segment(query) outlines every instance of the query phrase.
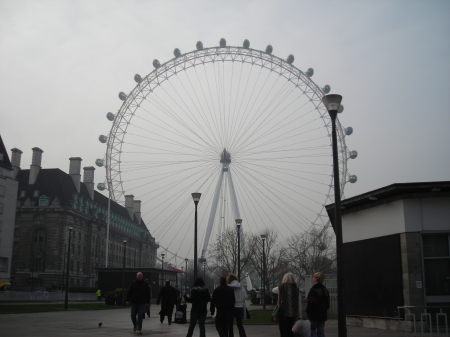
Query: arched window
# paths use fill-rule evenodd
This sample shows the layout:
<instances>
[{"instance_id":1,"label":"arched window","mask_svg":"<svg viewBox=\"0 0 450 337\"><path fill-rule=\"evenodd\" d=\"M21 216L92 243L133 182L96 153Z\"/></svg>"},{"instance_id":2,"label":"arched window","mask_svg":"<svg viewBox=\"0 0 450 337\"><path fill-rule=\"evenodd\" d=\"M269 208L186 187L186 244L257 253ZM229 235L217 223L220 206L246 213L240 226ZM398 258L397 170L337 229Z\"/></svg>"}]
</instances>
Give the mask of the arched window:
<instances>
[{"instance_id":1,"label":"arched window","mask_svg":"<svg viewBox=\"0 0 450 337\"><path fill-rule=\"evenodd\" d=\"M49 200L48 196L44 195L41 195L38 202L39 206L44 207L50 206L49 205Z\"/></svg>"}]
</instances>

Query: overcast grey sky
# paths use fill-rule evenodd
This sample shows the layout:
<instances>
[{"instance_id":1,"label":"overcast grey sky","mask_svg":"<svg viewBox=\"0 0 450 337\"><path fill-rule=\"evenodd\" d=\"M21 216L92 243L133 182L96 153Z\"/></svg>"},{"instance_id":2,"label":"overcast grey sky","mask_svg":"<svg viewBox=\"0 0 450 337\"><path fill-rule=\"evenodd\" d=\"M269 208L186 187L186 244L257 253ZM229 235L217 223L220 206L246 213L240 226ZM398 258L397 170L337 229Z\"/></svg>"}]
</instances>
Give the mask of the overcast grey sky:
<instances>
[{"instance_id":1,"label":"overcast grey sky","mask_svg":"<svg viewBox=\"0 0 450 337\"><path fill-rule=\"evenodd\" d=\"M345 195L350 196L398 182L450 180L450 1L383 0L375 1L151 1L44 1L0 0L0 133L8 149L18 147L23 151L22 168L30 164L32 147L37 146L44 150L42 167L48 168L58 167L68 172L69 156L83 157L83 166L94 165L95 158L102 158L106 147L97 140L99 134L107 134L111 125L104 116L109 111L116 112L121 104L118 91L128 92L134 87L133 74L145 75L153 70L152 63L154 57L163 62L172 58L172 50L177 47L186 52L194 49L196 41L201 40L205 46L217 46L220 38L225 37L229 45L241 45L245 38L249 39L253 48L263 49L270 43L279 57L295 54L295 66L301 69L314 68L313 80L320 86L331 84L332 92L344 95L345 112L340 116L341 124L354 127L354 134L346 139L348 147L358 151L359 157L349 163L349 172L358 176L358 183L346 187ZM104 173L97 169L96 180L102 181Z\"/></svg>"}]
</instances>

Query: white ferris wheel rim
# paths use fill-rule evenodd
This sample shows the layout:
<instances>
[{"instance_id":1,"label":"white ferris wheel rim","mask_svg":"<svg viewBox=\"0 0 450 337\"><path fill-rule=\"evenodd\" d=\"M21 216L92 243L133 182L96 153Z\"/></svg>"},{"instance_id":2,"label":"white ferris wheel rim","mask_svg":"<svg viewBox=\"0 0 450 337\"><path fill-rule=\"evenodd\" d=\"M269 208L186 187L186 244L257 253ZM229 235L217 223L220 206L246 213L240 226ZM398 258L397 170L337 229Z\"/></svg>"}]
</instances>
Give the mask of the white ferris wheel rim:
<instances>
[{"instance_id":1,"label":"white ferris wheel rim","mask_svg":"<svg viewBox=\"0 0 450 337\"><path fill-rule=\"evenodd\" d=\"M275 73L284 78L307 96L315 110L319 113L324 122L324 126L331 140L331 127L326 110L321 101L324 92L306 73L297 68L293 64L274 55L270 52L244 47L218 46L219 47L201 48L183 54L179 54L172 59L162 64L154 60L155 69L142 79L139 75L134 76L137 84L128 95L122 96L123 103L115 116L107 141L106 160L106 179L112 199L121 202L125 192L122 176L122 149L127 132L128 126L145 99L164 83L180 73L199 66L217 62L239 62L263 68ZM337 130L340 160L340 173L345 178L341 180L341 193L343 193L346 181L348 152L345 142L345 133L339 121L337 121ZM332 178L330 173L329 188L323 199L324 204L317 217L323 223L325 201L331 201L330 196L332 192ZM161 246L164 250L179 258L178 253L171 251L170 247Z\"/></svg>"}]
</instances>

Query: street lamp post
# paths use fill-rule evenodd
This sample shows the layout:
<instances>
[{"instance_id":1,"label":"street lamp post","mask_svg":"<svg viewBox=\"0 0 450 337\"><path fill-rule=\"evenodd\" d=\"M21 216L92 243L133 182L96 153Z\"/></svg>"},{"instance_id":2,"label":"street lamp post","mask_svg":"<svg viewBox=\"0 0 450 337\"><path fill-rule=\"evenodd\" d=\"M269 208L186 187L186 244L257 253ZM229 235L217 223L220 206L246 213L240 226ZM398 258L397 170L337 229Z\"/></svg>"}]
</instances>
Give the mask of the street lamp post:
<instances>
[{"instance_id":1,"label":"street lamp post","mask_svg":"<svg viewBox=\"0 0 450 337\"><path fill-rule=\"evenodd\" d=\"M69 282L70 262L70 257L71 239L71 235L73 228L74 227L69 227L69 231L68 244L66 261L66 271L65 290L65 296L64 307L66 311L68 308L68 302Z\"/></svg>"},{"instance_id":2,"label":"street lamp post","mask_svg":"<svg viewBox=\"0 0 450 337\"><path fill-rule=\"evenodd\" d=\"M125 277L126 259L126 254L127 240L123 240L123 255L122 274L122 304L125 304Z\"/></svg>"},{"instance_id":3,"label":"street lamp post","mask_svg":"<svg viewBox=\"0 0 450 337\"><path fill-rule=\"evenodd\" d=\"M185 258L185 287L184 291L185 289L185 295L186 293L186 288L188 284L187 278L188 268L188 260L189 259Z\"/></svg>"},{"instance_id":4,"label":"street lamp post","mask_svg":"<svg viewBox=\"0 0 450 337\"><path fill-rule=\"evenodd\" d=\"M197 277L197 213L198 203L200 199L201 195L201 193L196 192L191 194L194 201L195 207L195 221L194 240L194 281Z\"/></svg>"},{"instance_id":5,"label":"street lamp post","mask_svg":"<svg viewBox=\"0 0 450 337\"><path fill-rule=\"evenodd\" d=\"M263 310L267 309L266 308L265 297L266 279L265 281L266 275L266 266L265 247L265 241L267 236L268 235L264 234L262 236L261 234L262 244L263 253L262 274L262 281L263 285L262 287L263 291L262 296L263 306Z\"/></svg>"},{"instance_id":6,"label":"street lamp post","mask_svg":"<svg viewBox=\"0 0 450 337\"><path fill-rule=\"evenodd\" d=\"M163 252L161 255L162 262L161 265L161 285L164 285L164 261L165 255Z\"/></svg>"},{"instance_id":7,"label":"street lamp post","mask_svg":"<svg viewBox=\"0 0 450 337\"><path fill-rule=\"evenodd\" d=\"M237 256L238 268L237 266L238 278L240 282L241 280L241 274L240 255L240 235L241 229L242 219L235 219L237 231L237 252Z\"/></svg>"},{"instance_id":8,"label":"street lamp post","mask_svg":"<svg viewBox=\"0 0 450 337\"><path fill-rule=\"evenodd\" d=\"M341 208L341 198L339 172L339 168L337 144L336 124L336 120L342 98L342 96L335 94L330 94L323 97L322 100L330 116L332 124L332 137L333 159L334 190L335 204L335 224L336 244L337 274L338 306L338 337L347 337L346 322L344 300L344 280L343 249L342 219Z\"/></svg>"}]
</instances>

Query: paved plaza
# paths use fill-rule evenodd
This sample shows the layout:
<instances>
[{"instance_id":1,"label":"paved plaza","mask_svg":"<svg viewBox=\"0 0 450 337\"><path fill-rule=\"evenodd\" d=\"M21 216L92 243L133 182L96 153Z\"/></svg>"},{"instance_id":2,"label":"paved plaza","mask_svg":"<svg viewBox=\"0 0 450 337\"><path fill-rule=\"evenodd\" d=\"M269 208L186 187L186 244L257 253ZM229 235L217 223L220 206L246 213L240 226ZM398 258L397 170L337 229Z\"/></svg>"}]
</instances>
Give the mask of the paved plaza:
<instances>
[{"instance_id":1,"label":"paved plaza","mask_svg":"<svg viewBox=\"0 0 450 337\"><path fill-rule=\"evenodd\" d=\"M113 309L111 310L54 312L19 314L6 314L0 315L0 336L5 337L90 337L97 336L120 337L133 336L129 313L129 309ZM186 336L188 324L174 324L170 326L165 323L161 324L157 316L158 306L152 306L151 318L143 321L143 336L153 336L182 337ZM375 329L348 327L348 337L370 337L374 336L401 337L414 336L401 332L393 332ZM248 337L279 337L277 325L246 325L246 329ZM337 321L327 321L326 332L326 337L337 337ZM206 324L206 336L218 336L213 324ZM199 336L198 326L193 336ZM239 336L236 330L235 336ZM101 327L98 326L101 321Z\"/></svg>"}]
</instances>

